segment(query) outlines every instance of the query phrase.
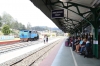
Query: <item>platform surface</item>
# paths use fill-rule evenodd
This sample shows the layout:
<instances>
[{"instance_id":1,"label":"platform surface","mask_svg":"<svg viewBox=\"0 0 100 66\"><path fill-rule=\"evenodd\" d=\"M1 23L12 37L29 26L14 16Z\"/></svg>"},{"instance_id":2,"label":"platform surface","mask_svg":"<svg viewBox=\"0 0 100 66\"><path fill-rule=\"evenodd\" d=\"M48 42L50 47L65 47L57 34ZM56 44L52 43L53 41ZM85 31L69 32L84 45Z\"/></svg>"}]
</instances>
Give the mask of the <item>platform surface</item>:
<instances>
[{"instance_id":1,"label":"platform surface","mask_svg":"<svg viewBox=\"0 0 100 66\"><path fill-rule=\"evenodd\" d=\"M100 59L92 58L84 58L84 56L80 55L74 51L73 52L71 47L66 47L65 45L65 41L63 41L61 45L58 46L58 47L54 47L56 48L52 51L51 52L47 57L48 58L46 58L38 65L41 66L100 66ZM60 49L59 47L60 46Z\"/></svg>"},{"instance_id":2,"label":"platform surface","mask_svg":"<svg viewBox=\"0 0 100 66\"><path fill-rule=\"evenodd\" d=\"M0 42L4 42L13 41L20 40L20 38L15 38L12 40L1 40Z\"/></svg>"}]
</instances>

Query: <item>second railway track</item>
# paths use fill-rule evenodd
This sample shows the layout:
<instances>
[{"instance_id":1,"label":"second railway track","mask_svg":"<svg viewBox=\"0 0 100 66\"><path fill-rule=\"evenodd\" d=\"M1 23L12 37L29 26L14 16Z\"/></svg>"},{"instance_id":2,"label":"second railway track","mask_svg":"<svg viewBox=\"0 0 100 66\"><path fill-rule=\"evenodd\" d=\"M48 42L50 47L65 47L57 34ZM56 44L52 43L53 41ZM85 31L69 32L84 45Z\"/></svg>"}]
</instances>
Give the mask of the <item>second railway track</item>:
<instances>
[{"instance_id":1,"label":"second railway track","mask_svg":"<svg viewBox=\"0 0 100 66\"><path fill-rule=\"evenodd\" d=\"M29 46L40 43L40 42L44 42L41 40L37 40L39 41L34 41L30 42L32 41L26 42L15 43L10 45L11 44L7 45L0 46L0 54L4 53L15 50Z\"/></svg>"},{"instance_id":2,"label":"second railway track","mask_svg":"<svg viewBox=\"0 0 100 66\"><path fill-rule=\"evenodd\" d=\"M3 45L0 46L0 55L4 53L12 51L23 48L29 46L41 43L42 42L44 41L42 40L38 40L36 41L23 42L18 42L13 44ZM52 40L52 38L48 39L51 40Z\"/></svg>"}]
</instances>

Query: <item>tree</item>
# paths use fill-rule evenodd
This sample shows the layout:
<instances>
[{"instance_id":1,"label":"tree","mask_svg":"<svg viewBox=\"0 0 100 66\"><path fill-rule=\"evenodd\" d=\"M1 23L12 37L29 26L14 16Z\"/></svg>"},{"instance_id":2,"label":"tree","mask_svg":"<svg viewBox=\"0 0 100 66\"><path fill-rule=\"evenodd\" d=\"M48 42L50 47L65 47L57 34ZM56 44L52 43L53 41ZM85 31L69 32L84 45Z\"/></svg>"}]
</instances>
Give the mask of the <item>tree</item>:
<instances>
[{"instance_id":1,"label":"tree","mask_svg":"<svg viewBox=\"0 0 100 66\"><path fill-rule=\"evenodd\" d=\"M25 25L22 25L22 29L25 30L26 29Z\"/></svg>"},{"instance_id":2,"label":"tree","mask_svg":"<svg viewBox=\"0 0 100 66\"><path fill-rule=\"evenodd\" d=\"M12 23L14 19L13 18L11 15L5 12L4 11L2 18L2 23L5 24L6 24L10 27L11 27L11 23Z\"/></svg>"},{"instance_id":3,"label":"tree","mask_svg":"<svg viewBox=\"0 0 100 66\"><path fill-rule=\"evenodd\" d=\"M30 30L32 28L30 23L28 22L27 26L27 30Z\"/></svg>"},{"instance_id":4,"label":"tree","mask_svg":"<svg viewBox=\"0 0 100 66\"><path fill-rule=\"evenodd\" d=\"M22 23L18 23L18 29L21 30L25 30L26 29L24 25Z\"/></svg>"},{"instance_id":5,"label":"tree","mask_svg":"<svg viewBox=\"0 0 100 66\"><path fill-rule=\"evenodd\" d=\"M24 25L21 23L20 23L16 20L9 14L5 12L4 12L2 17L0 17L0 25L1 27L6 24L7 26L8 24L9 28L16 29L17 30L26 29L25 25ZM29 24L29 26L30 26L30 25Z\"/></svg>"},{"instance_id":6,"label":"tree","mask_svg":"<svg viewBox=\"0 0 100 66\"><path fill-rule=\"evenodd\" d=\"M0 16L0 28L2 25L2 21L1 23L2 18Z\"/></svg>"},{"instance_id":7,"label":"tree","mask_svg":"<svg viewBox=\"0 0 100 66\"><path fill-rule=\"evenodd\" d=\"M5 35L9 35L10 34L10 30L9 26L5 24L2 29L2 31L4 34Z\"/></svg>"},{"instance_id":8,"label":"tree","mask_svg":"<svg viewBox=\"0 0 100 66\"><path fill-rule=\"evenodd\" d=\"M1 28L2 24L0 21L0 26Z\"/></svg>"},{"instance_id":9,"label":"tree","mask_svg":"<svg viewBox=\"0 0 100 66\"><path fill-rule=\"evenodd\" d=\"M32 30L42 31L46 30L46 28L41 26L34 26L36 27L32 27Z\"/></svg>"}]
</instances>

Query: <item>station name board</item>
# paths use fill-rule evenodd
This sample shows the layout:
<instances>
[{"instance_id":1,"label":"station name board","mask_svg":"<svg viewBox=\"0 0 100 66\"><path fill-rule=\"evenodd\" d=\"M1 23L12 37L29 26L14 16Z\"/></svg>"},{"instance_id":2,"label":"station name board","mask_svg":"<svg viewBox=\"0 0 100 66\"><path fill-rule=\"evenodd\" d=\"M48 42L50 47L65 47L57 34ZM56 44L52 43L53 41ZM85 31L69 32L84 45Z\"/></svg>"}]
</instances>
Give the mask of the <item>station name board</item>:
<instances>
[{"instance_id":1,"label":"station name board","mask_svg":"<svg viewBox=\"0 0 100 66\"><path fill-rule=\"evenodd\" d=\"M61 10L52 10L51 14L52 13L51 19L52 18L63 18L64 16L64 9L59 9Z\"/></svg>"}]
</instances>

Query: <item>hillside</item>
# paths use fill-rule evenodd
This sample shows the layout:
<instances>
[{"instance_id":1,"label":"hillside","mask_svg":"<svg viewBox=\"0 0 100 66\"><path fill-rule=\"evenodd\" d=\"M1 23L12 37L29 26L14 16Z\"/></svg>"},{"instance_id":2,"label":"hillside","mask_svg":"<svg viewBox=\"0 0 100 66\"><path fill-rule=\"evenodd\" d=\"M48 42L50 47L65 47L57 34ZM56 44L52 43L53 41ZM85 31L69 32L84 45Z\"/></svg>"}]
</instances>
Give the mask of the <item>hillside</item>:
<instances>
[{"instance_id":1,"label":"hillside","mask_svg":"<svg viewBox=\"0 0 100 66\"><path fill-rule=\"evenodd\" d=\"M32 30L42 31L47 30L57 31L61 31L60 30L59 28L53 28L45 26L34 26L36 27L32 27Z\"/></svg>"}]
</instances>

